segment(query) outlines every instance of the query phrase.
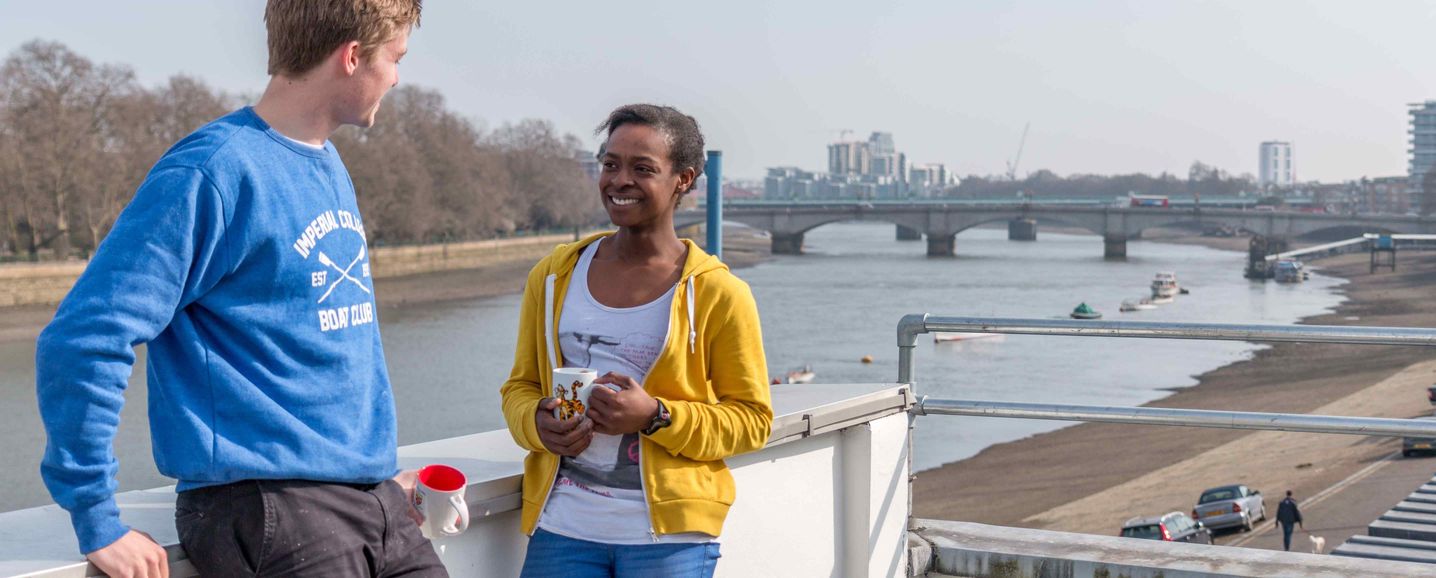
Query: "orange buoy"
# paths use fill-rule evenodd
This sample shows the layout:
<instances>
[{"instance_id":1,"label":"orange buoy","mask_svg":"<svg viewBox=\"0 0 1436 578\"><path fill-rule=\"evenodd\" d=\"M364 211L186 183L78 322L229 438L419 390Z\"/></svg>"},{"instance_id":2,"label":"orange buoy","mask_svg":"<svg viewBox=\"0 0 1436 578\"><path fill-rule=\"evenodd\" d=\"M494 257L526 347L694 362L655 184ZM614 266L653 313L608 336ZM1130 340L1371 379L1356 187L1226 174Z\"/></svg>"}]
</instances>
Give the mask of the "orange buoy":
<instances>
[{"instance_id":1,"label":"orange buoy","mask_svg":"<svg viewBox=\"0 0 1436 578\"><path fill-rule=\"evenodd\" d=\"M866 355L861 358L861 362L864 364L871 364L874 360L873 356L869 355Z\"/></svg>"}]
</instances>

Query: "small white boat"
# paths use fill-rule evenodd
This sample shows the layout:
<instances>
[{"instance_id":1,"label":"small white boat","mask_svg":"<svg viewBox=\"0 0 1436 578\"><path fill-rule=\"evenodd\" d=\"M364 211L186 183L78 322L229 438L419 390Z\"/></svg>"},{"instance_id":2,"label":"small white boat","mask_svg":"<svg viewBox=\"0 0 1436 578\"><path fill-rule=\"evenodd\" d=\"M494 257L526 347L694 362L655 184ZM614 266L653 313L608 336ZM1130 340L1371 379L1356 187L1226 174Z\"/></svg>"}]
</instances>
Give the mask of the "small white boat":
<instances>
[{"instance_id":1,"label":"small white boat","mask_svg":"<svg viewBox=\"0 0 1436 578\"><path fill-rule=\"evenodd\" d=\"M1137 298L1127 299L1122 302L1119 310L1123 312L1128 312L1157 309L1157 306L1150 297Z\"/></svg>"},{"instance_id":2,"label":"small white boat","mask_svg":"<svg viewBox=\"0 0 1436 578\"><path fill-rule=\"evenodd\" d=\"M1151 292L1153 297L1174 297L1180 293L1180 289L1174 272L1158 272L1151 284Z\"/></svg>"},{"instance_id":3,"label":"small white boat","mask_svg":"<svg viewBox=\"0 0 1436 578\"><path fill-rule=\"evenodd\" d=\"M956 342L1004 337L1003 334L994 333L972 332L935 332L933 335L934 342Z\"/></svg>"},{"instance_id":4,"label":"small white boat","mask_svg":"<svg viewBox=\"0 0 1436 578\"><path fill-rule=\"evenodd\" d=\"M785 377L785 383L792 384L804 384L809 383L816 377L810 365L806 365L801 368L789 371Z\"/></svg>"},{"instance_id":5,"label":"small white boat","mask_svg":"<svg viewBox=\"0 0 1436 578\"><path fill-rule=\"evenodd\" d=\"M1159 297L1155 296L1148 299L1150 303L1155 305L1168 304L1174 302L1175 298L1172 296Z\"/></svg>"}]
</instances>

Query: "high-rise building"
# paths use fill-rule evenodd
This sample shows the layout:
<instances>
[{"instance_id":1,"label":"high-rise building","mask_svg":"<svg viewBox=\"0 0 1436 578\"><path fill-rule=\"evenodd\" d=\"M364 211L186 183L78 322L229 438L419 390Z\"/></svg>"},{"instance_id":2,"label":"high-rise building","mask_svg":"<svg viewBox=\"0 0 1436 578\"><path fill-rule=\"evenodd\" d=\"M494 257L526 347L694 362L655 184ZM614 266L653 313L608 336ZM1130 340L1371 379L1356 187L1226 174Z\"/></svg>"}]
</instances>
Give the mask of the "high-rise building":
<instances>
[{"instance_id":1,"label":"high-rise building","mask_svg":"<svg viewBox=\"0 0 1436 578\"><path fill-rule=\"evenodd\" d=\"M829 158L829 174L866 174L871 170L872 156L871 149L866 142L855 141L833 143L828 146Z\"/></svg>"},{"instance_id":2,"label":"high-rise building","mask_svg":"<svg viewBox=\"0 0 1436 578\"><path fill-rule=\"evenodd\" d=\"M1261 143L1260 147L1259 184L1264 187L1290 187L1295 183L1294 175L1291 142L1269 141Z\"/></svg>"},{"instance_id":3,"label":"high-rise building","mask_svg":"<svg viewBox=\"0 0 1436 578\"><path fill-rule=\"evenodd\" d=\"M887 132L873 132L870 136L867 143L873 155L875 156L894 155L896 151L892 134Z\"/></svg>"},{"instance_id":4,"label":"high-rise building","mask_svg":"<svg viewBox=\"0 0 1436 578\"><path fill-rule=\"evenodd\" d=\"M912 194L920 196L929 196L933 193L944 189L953 183L944 163L916 164L910 170L910 182Z\"/></svg>"},{"instance_id":5,"label":"high-rise building","mask_svg":"<svg viewBox=\"0 0 1436 578\"><path fill-rule=\"evenodd\" d=\"M1409 131L1410 159L1408 167L1409 186L1413 199L1413 204L1423 212L1430 210L1420 206L1419 202L1423 179L1436 163L1436 101L1429 101L1409 105L1410 126Z\"/></svg>"}]
</instances>

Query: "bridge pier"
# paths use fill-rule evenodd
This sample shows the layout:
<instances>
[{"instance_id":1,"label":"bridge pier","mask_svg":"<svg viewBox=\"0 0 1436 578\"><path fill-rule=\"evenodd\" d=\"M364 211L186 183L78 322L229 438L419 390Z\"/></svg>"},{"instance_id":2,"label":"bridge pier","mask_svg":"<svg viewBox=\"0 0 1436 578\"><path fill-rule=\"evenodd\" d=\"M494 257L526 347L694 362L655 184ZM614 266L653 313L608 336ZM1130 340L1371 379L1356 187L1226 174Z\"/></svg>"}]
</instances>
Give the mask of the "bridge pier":
<instances>
[{"instance_id":1,"label":"bridge pier","mask_svg":"<svg viewBox=\"0 0 1436 578\"><path fill-rule=\"evenodd\" d=\"M956 233L942 234L937 234L927 233L927 257L955 257L955 239Z\"/></svg>"},{"instance_id":2,"label":"bridge pier","mask_svg":"<svg viewBox=\"0 0 1436 578\"><path fill-rule=\"evenodd\" d=\"M901 241L920 241L923 237L922 232L917 229L900 225L896 225L896 240Z\"/></svg>"},{"instance_id":3,"label":"bridge pier","mask_svg":"<svg viewBox=\"0 0 1436 578\"><path fill-rule=\"evenodd\" d=\"M1008 236L1009 240L1020 241L1033 241L1037 240L1037 223L1034 219L1026 218L1017 218L1008 222Z\"/></svg>"},{"instance_id":4,"label":"bridge pier","mask_svg":"<svg viewBox=\"0 0 1436 578\"><path fill-rule=\"evenodd\" d=\"M1125 236L1108 234L1104 236L1104 258L1120 260L1125 260L1127 255L1127 239Z\"/></svg>"},{"instance_id":5,"label":"bridge pier","mask_svg":"<svg viewBox=\"0 0 1436 578\"><path fill-rule=\"evenodd\" d=\"M798 255L802 254L802 250L804 233L771 233L771 254Z\"/></svg>"}]
</instances>

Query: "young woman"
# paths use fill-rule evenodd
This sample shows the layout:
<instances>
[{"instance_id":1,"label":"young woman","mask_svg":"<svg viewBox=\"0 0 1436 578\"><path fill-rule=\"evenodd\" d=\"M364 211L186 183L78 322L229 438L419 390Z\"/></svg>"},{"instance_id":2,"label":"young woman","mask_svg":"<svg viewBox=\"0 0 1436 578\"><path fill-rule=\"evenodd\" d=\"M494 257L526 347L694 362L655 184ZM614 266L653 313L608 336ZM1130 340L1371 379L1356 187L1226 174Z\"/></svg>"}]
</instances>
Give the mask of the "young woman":
<instances>
[{"instance_id":1,"label":"young woman","mask_svg":"<svg viewBox=\"0 0 1436 578\"><path fill-rule=\"evenodd\" d=\"M513 371L502 389L504 415L515 441L530 452L524 466L522 528L531 538L522 576L711 576L719 554L718 536L736 493L724 458L763 447L769 437L772 414L758 315L749 288L720 262L674 232L673 212L703 171L704 141L695 120L670 107L631 105L617 108L598 129L608 137L600 152L599 194L616 231L558 247L530 272L524 297ZM565 420L555 418L551 370L556 367L588 367L600 375L585 414Z\"/></svg>"}]
</instances>

